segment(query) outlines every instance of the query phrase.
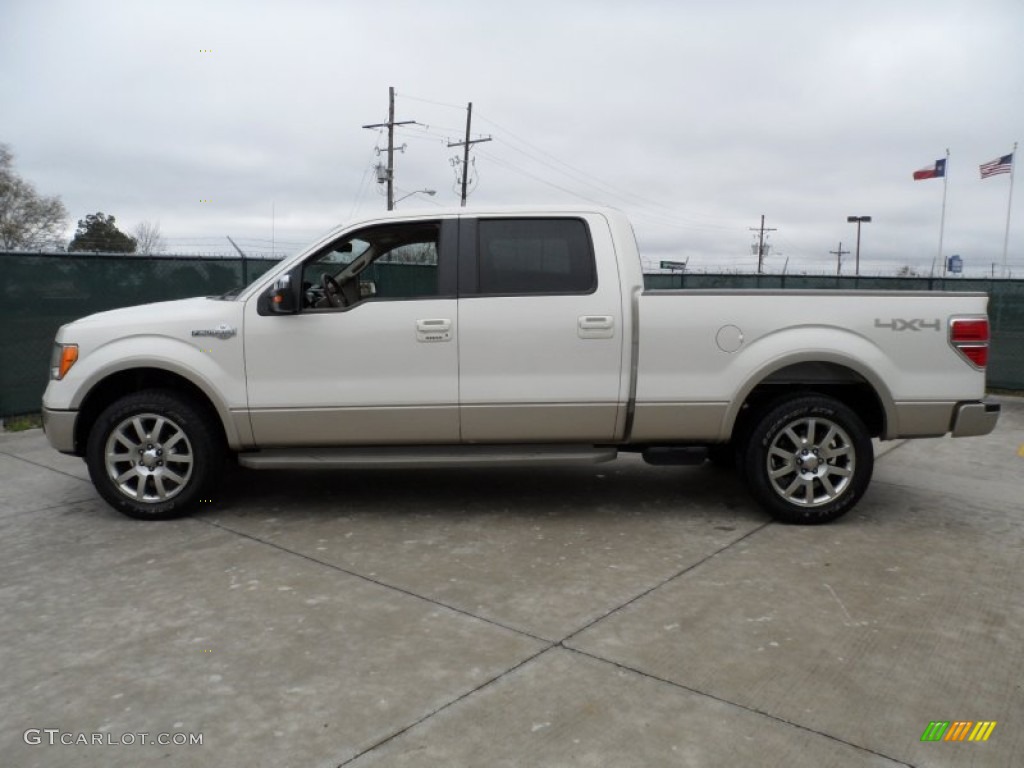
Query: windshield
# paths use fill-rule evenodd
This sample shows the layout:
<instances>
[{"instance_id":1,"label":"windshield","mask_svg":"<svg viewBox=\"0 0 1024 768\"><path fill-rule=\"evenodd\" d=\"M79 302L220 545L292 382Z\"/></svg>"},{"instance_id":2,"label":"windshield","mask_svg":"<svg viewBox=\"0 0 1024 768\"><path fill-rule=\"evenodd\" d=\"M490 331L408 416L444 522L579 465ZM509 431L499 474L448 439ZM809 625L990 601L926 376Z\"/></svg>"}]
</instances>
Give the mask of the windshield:
<instances>
[{"instance_id":1,"label":"windshield","mask_svg":"<svg viewBox=\"0 0 1024 768\"><path fill-rule=\"evenodd\" d=\"M220 294L207 296L211 299L225 301L234 300L245 290L255 282L262 279L263 275L268 271L268 267L272 268L277 262L264 260L260 261L250 260L247 267L243 261L241 278L243 282ZM238 277L236 272L235 279Z\"/></svg>"}]
</instances>

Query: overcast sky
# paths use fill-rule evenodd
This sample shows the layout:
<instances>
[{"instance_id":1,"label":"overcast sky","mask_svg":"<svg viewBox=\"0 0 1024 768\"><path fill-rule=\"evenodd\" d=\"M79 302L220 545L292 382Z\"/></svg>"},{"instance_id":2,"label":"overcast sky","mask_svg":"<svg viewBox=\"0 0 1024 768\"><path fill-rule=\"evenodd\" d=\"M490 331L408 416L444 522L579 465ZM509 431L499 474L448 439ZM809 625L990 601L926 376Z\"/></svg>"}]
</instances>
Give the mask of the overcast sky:
<instances>
[{"instance_id":1,"label":"overcast sky","mask_svg":"<svg viewBox=\"0 0 1024 768\"><path fill-rule=\"evenodd\" d=\"M59 194L70 212L69 239L77 220L98 210L114 215L125 232L144 220L159 222L170 251L223 251L229 234L249 250L292 252L337 223L386 209L372 170L387 137L360 126L387 120L388 86L396 88L396 118L421 123L397 131L396 195L435 188L436 196L413 195L398 208L458 204L448 141L463 138L466 101L474 104L473 135L494 137L477 147L470 205L598 202L623 209L632 217L646 262L689 259L693 267L733 269L756 267L749 227L772 226L770 270L834 271L837 243L852 251L856 232L847 215L872 215L862 232L862 273L908 265L928 271L938 249L943 180L912 181L912 172L950 153L944 255L961 254L969 274L987 273L1002 257L1010 175L979 180L978 165L1008 153L1024 134L1024 2L1020 0L760 1L755 0L435 2L114 0L4 0L0 5L0 141L11 145L18 172L45 194ZM1016 274L1024 273L1024 188L1014 202L1009 261Z\"/></svg>"}]
</instances>

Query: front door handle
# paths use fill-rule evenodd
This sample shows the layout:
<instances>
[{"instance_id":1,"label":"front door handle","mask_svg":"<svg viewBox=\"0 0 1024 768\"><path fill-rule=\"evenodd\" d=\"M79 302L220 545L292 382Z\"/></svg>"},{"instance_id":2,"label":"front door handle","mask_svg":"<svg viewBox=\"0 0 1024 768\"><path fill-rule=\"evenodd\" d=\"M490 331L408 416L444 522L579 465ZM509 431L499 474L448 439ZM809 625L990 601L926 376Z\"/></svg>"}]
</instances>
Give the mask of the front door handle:
<instances>
[{"instance_id":1,"label":"front door handle","mask_svg":"<svg viewBox=\"0 0 1024 768\"><path fill-rule=\"evenodd\" d=\"M442 342L451 340L451 333L452 323L451 319L439 318L433 318L431 319L420 319L416 321L417 340L421 342Z\"/></svg>"}]
</instances>

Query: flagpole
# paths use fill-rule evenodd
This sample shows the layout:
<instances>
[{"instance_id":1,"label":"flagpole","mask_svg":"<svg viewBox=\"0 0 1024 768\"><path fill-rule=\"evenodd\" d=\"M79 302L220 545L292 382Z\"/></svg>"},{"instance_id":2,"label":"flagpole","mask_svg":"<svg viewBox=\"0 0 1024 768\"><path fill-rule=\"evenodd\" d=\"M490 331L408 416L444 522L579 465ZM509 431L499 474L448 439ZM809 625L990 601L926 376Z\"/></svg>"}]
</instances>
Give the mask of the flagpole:
<instances>
[{"instance_id":1,"label":"flagpole","mask_svg":"<svg viewBox=\"0 0 1024 768\"><path fill-rule=\"evenodd\" d=\"M946 161L943 170L944 189L940 222L940 234L937 258L943 267L943 277L946 277L946 263L943 259L942 255L944 234L944 224L946 212L946 207L948 184L949 162L948 162L950 154L948 147L946 150Z\"/></svg>"},{"instance_id":2,"label":"flagpole","mask_svg":"<svg viewBox=\"0 0 1024 768\"><path fill-rule=\"evenodd\" d=\"M1004 279L1009 276L1007 259L1008 253L1008 240L1012 207L1013 184L1016 161L1017 142L1015 142L1013 152L1011 156L1010 181L1006 227L1004 237L1004 244L1002 266Z\"/></svg>"}]
</instances>

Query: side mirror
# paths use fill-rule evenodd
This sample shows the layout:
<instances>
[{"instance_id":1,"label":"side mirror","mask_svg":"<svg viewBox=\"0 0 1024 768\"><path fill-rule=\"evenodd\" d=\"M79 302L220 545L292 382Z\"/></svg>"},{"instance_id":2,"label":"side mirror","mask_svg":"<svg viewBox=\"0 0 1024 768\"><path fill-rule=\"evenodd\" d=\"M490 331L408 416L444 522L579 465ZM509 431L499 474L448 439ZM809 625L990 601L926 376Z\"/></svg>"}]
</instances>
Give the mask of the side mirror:
<instances>
[{"instance_id":1,"label":"side mirror","mask_svg":"<svg viewBox=\"0 0 1024 768\"><path fill-rule=\"evenodd\" d=\"M292 282L292 274L288 273L278 278L272 285L266 294L268 311L272 314L295 314L298 310L298 304L295 287Z\"/></svg>"}]
</instances>

